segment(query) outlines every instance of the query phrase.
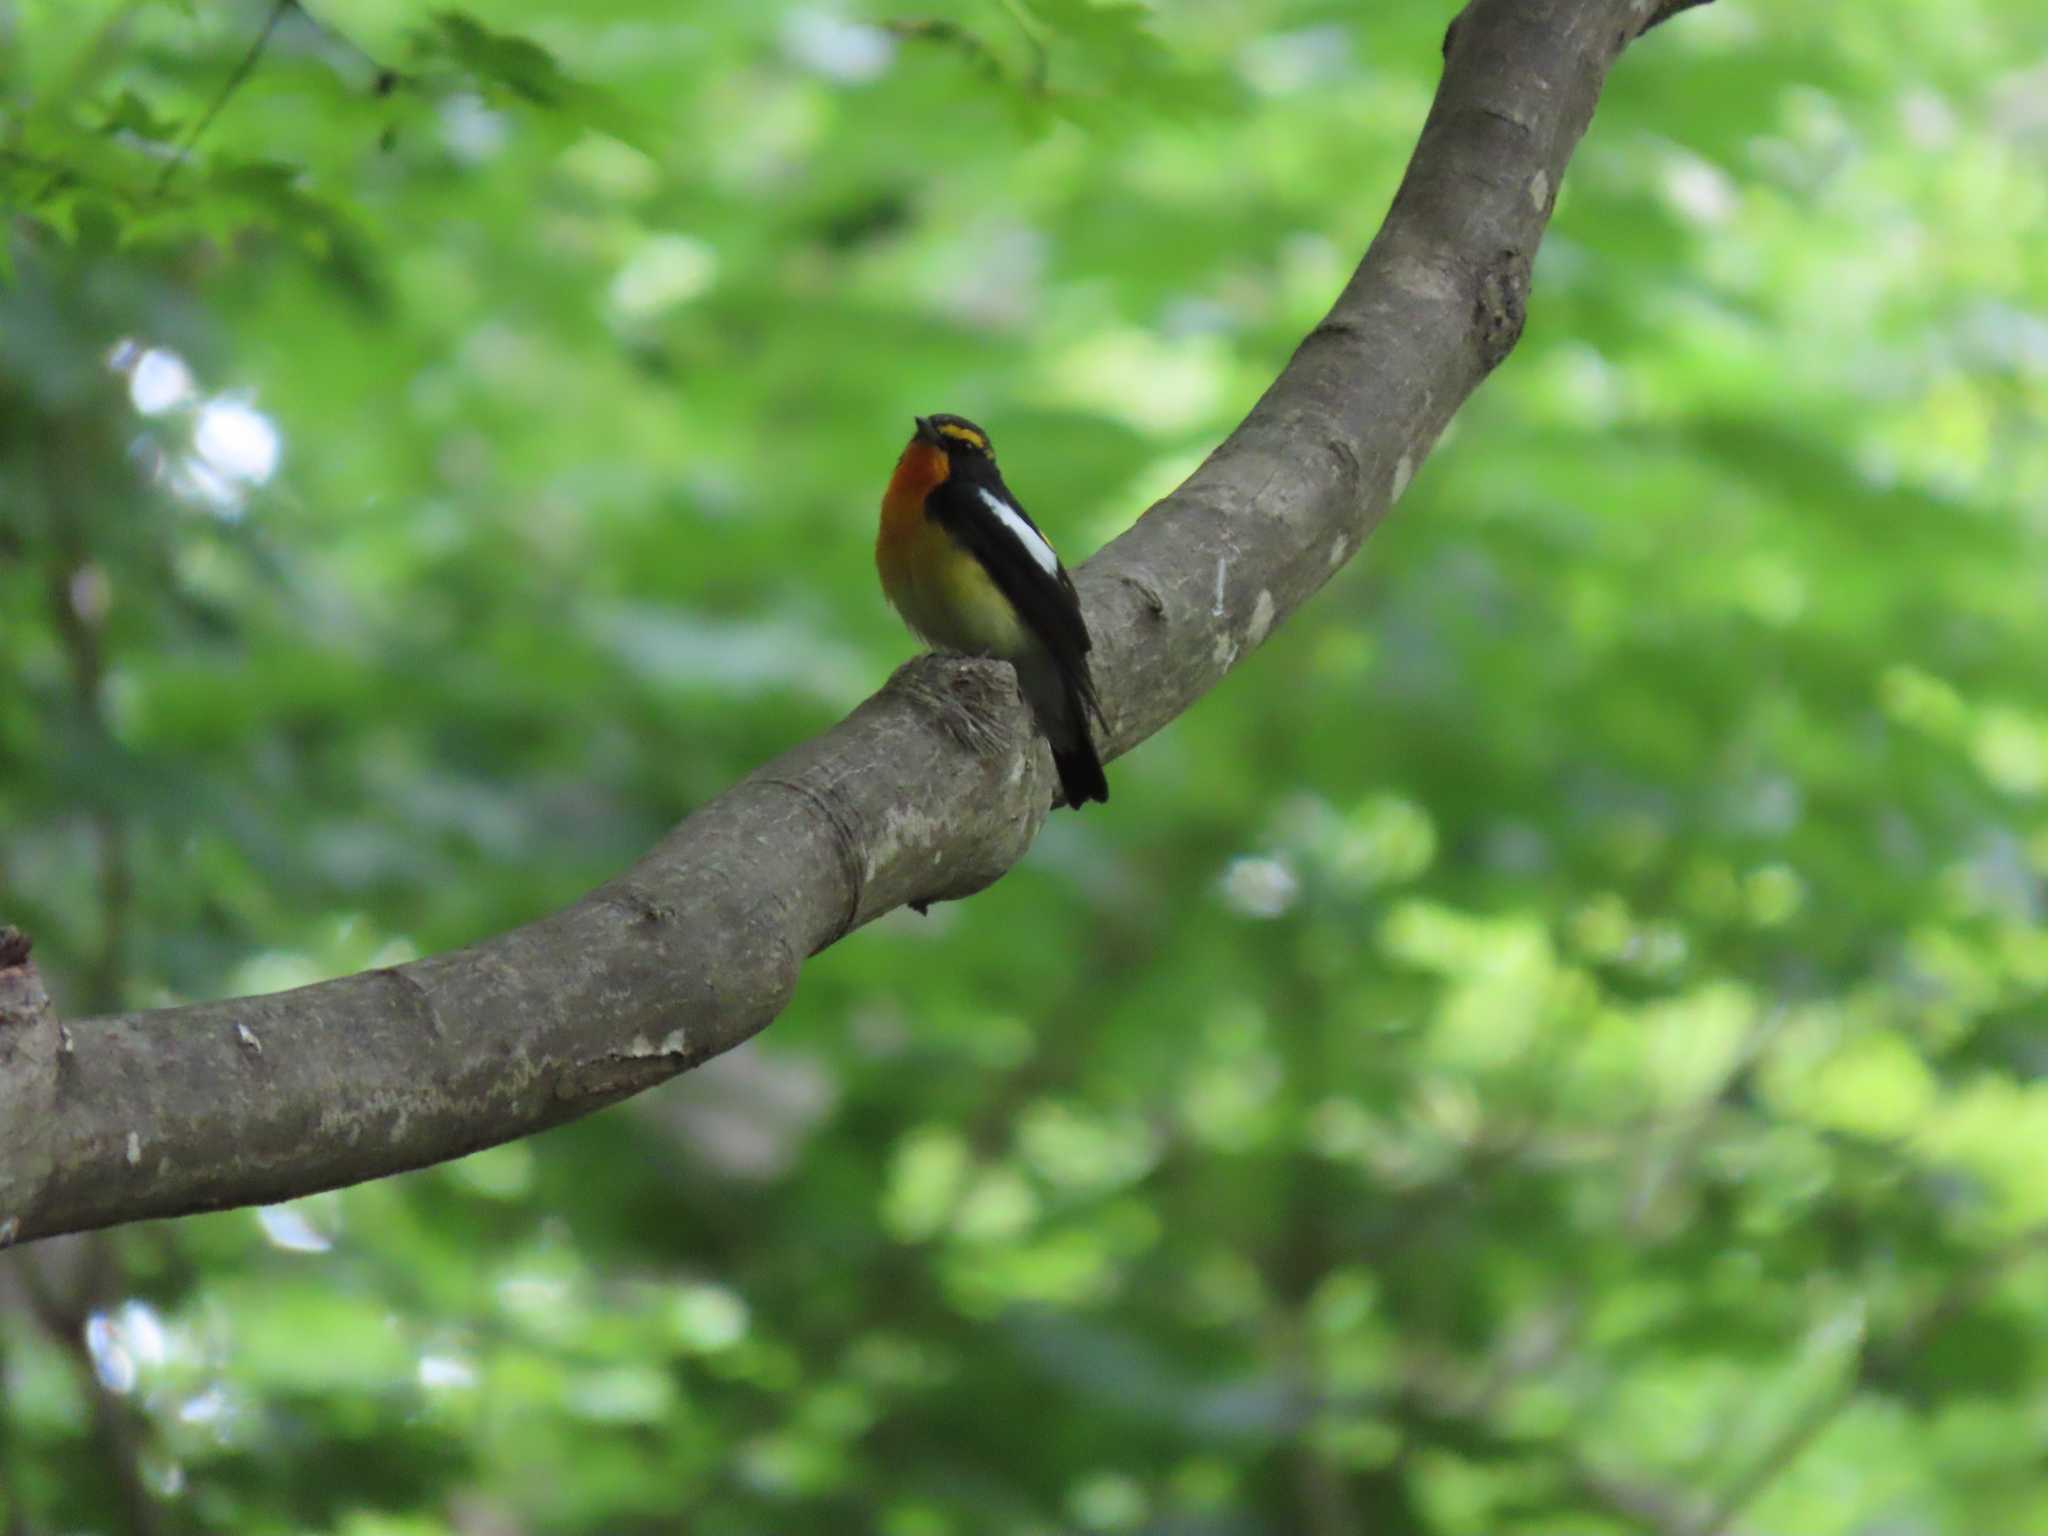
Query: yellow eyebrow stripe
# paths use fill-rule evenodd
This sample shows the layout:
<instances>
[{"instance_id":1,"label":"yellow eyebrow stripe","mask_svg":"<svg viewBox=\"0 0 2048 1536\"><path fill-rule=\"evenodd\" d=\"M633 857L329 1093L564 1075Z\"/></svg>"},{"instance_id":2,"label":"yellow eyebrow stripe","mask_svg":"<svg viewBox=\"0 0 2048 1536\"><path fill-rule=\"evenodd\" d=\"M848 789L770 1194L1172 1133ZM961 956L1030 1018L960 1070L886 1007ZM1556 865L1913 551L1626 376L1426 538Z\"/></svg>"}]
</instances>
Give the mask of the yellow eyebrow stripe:
<instances>
[{"instance_id":1,"label":"yellow eyebrow stripe","mask_svg":"<svg viewBox=\"0 0 2048 1536\"><path fill-rule=\"evenodd\" d=\"M948 423L937 428L941 435L952 437L978 449L987 450L987 440L982 434L969 428Z\"/></svg>"}]
</instances>

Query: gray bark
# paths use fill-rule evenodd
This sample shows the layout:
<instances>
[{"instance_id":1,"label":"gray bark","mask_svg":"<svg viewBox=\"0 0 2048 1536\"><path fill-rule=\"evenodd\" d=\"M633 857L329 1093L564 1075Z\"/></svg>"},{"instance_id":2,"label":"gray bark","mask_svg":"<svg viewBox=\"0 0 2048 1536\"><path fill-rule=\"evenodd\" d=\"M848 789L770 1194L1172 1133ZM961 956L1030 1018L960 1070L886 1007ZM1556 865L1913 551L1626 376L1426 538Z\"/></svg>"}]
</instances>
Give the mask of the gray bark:
<instances>
[{"instance_id":1,"label":"gray bark","mask_svg":"<svg viewBox=\"0 0 2048 1536\"><path fill-rule=\"evenodd\" d=\"M0 1237L9 1240L286 1198L430 1164L549 1127L644 1090L748 1039L788 1003L804 959L901 904L963 898L996 880L1026 853L1056 793L1050 760L1002 663L919 658L837 727L779 757L685 820L633 868L562 912L458 951L271 996L75 1020L60 1034L44 1010L17 1018L0 996ZM1385 223L1343 293L1244 422L1189 479L1078 572L1109 729L1104 759L1129 751L1201 698L1349 560L1400 496L1458 406L1514 345L1523 328L1531 264L1566 166L1619 52L1685 0L1473 0L1446 38L1444 79Z\"/></svg>"}]
</instances>

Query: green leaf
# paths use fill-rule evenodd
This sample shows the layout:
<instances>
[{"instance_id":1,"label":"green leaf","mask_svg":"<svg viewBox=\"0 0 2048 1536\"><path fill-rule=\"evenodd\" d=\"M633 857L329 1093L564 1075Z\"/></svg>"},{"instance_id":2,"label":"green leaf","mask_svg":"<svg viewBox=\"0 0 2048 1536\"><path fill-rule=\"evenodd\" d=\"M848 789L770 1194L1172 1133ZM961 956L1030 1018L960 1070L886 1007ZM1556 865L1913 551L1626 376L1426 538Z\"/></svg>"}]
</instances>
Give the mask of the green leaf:
<instances>
[{"instance_id":1,"label":"green leaf","mask_svg":"<svg viewBox=\"0 0 2048 1536\"><path fill-rule=\"evenodd\" d=\"M177 138L180 126L177 122L158 117L153 109L133 90L123 89L105 112L102 123L103 131L110 133L123 132L154 141L169 143Z\"/></svg>"},{"instance_id":2,"label":"green leaf","mask_svg":"<svg viewBox=\"0 0 2048 1536\"><path fill-rule=\"evenodd\" d=\"M522 103L558 114L646 151L650 142L644 122L611 93L566 74L552 54L529 39L493 30L463 12L443 11L416 43L428 57L439 54L483 83Z\"/></svg>"}]
</instances>

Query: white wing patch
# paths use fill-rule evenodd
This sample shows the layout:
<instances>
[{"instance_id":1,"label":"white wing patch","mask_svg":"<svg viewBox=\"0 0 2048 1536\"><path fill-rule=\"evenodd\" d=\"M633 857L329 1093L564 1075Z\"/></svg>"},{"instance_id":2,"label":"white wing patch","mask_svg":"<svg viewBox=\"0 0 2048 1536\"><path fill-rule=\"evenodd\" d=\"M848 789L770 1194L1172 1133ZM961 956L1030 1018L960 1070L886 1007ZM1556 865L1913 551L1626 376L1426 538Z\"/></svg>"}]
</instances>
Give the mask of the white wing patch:
<instances>
[{"instance_id":1,"label":"white wing patch","mask_svg":"<svg viewBox=\"0 0 2048 1536\"><path fill-rule=\"evenodd\" d=\"M1056 576L1059 570L1059 560L1048 542L1010 505L985 487L978 487L979 494L987 506L1049 576Z\"/></svg>"}]
</instances>

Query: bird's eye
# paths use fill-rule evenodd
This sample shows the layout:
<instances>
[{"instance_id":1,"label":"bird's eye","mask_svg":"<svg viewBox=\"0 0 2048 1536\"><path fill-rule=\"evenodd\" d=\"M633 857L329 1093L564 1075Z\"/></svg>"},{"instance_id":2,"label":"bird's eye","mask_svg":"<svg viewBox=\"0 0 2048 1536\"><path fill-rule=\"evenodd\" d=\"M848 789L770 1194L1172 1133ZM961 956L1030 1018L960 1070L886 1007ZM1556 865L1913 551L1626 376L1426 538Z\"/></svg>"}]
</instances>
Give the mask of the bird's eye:
<instances>
[{"instance_id":1,"label":"bird's eye","mask_svg":"<svg viewBox=\"0 0 2048 1536\"><path fill-rule=\"evenodd\" d=\"M958 441L967 447L979 451L987 451L988 446L986 438L979 432L971 428L947 422L938 429L942 435Z\"/></svg>"}]
</instances>

